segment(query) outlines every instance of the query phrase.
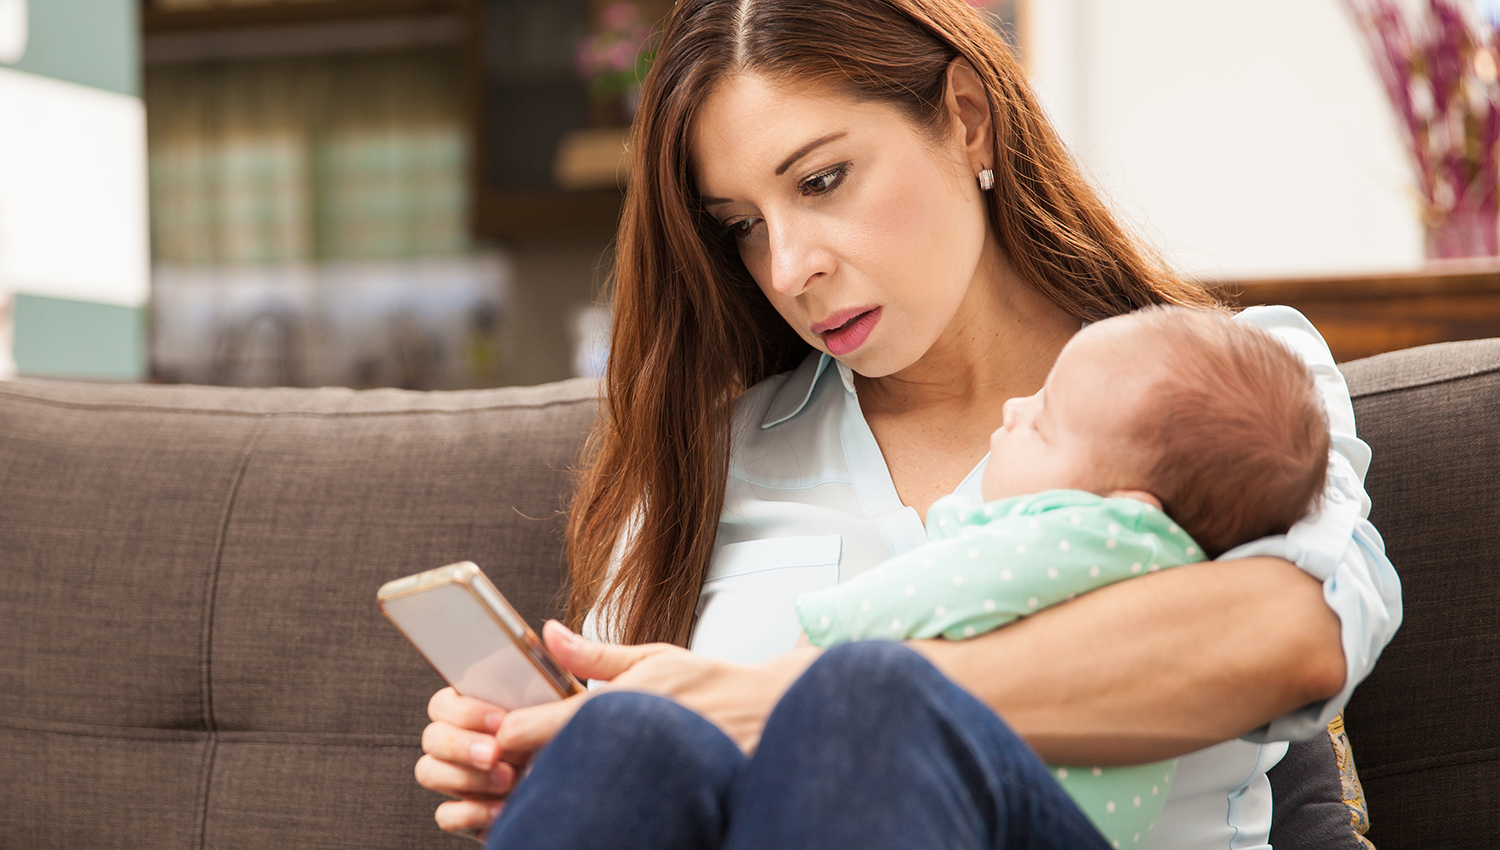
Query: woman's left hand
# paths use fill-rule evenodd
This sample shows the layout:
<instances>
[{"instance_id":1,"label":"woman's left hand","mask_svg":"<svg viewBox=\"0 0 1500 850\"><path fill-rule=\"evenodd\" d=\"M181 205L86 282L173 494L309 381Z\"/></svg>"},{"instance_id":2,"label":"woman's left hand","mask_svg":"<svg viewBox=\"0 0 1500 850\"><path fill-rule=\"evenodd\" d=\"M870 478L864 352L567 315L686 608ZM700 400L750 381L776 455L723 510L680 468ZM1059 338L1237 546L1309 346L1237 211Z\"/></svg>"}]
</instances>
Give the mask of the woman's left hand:
<instances>
[{"instance_id":1,"label":"woman's left hand","mask_svg":"<svg viewBox=\"0 0 1500 850\"><path fill-rule=\"evenodd\" d=\"M706 657L669 644L614 646L593 642L576 635L557 622L548 622L543 629L543 640L556 659L579 678L605 680L609 683L599 690L626 690L657 694L673 700L710 720L748 753L754 751L771 710L794 681L822 652L814 647L799 648L760 665L744 666ZM504 752L534 752L555 736L591 694L584 694L565 700L507 713L497 736Z\"/></svg>"}]
</instances>

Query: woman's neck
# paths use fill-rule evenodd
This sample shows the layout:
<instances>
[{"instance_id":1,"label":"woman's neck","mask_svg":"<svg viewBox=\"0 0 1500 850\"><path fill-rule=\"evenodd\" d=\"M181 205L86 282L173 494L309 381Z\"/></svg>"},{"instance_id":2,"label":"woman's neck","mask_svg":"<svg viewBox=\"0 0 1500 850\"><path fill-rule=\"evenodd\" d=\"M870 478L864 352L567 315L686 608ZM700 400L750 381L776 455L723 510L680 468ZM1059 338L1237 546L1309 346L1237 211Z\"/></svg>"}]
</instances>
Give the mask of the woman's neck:
<instances>
[{"instance_id":1,"label":"woman's neck","mask_svg":"<svg viewBox=\"0 0 1500 850\"><path fill-rule=\"evenodd\" d=\"M1012 397L1029 395L1039 390L1059 352L1082 324L1030 285L1020 280L1004 261L994 260L994 273L975 280L949 327L935 345L916 363L892 375L876 378L855 377L866 416L917 414L946 415L975 408L989 409Z\"/></svg>"},{"instance_id":2,"label":"woman's neck","mask_svg":"<svg viewBox=\"0 0 1500 850\"><path fill-rule=\"evenodd\" d=\"M860 407L883 454L894 485L903 502L924 516L932 501L954 491L988 451L990 433L1003 422L1003 405L1009 398L1033 394L1040 389L1059 352L1080 326L1079 322L1001 265L1004 275L975 283L943 336L919 362L898 373L875 379L856 376Z\"/></svg>"}]
</instances>

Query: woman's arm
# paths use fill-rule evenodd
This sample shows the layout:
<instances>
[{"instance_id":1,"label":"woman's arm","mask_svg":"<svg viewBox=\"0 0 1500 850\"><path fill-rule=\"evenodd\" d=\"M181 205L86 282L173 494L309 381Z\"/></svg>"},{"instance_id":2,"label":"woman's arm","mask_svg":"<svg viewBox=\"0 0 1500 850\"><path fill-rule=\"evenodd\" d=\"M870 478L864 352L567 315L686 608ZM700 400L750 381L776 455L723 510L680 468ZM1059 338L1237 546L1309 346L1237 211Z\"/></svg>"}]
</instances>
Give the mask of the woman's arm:
<instances>
[{"instance_id":1,"label":"woman's arm","mask_svg":"<svg viewBox=\"0 0 1500 850\"><path fill-rule=\"evenodd\" d=\"M998 712L1045 760L1057 763L1123 764L1170 758L1239 736L1289 712L1337 693L1346 679L1338 619L1324 602L1320 582L1279 558L1193 564L1107 587L995 632L966 642L922 641L913 644L941 670Z\"/></svg>"},{"instance_id":2,"label":"woman's arm","mask_svg":"<svg viewBox=\"0 0 1500 850\"><path fill-rule=\"evenodd\" d=\"M1337 618L1323 601L1320 583L1284 560L1261 558L1189 565L1106 587L990 634L967 641L921 640L912 644L944 672L1002 715L1047 760L1059 763L1124 764L1171 758L1240 735L1292 710L1335 694L1346 679ZM749 749L780 695L817 656L819 649L800 649L753 668L735 665L665 646L615 647L591 643L550 624L544 637L558 659L580 676L613 680L613 686L668 695L710 719ZM572 700L511 712L497 734L503 751L530 751L550 740L577 708Z\"/></svg>"}]
</instances>

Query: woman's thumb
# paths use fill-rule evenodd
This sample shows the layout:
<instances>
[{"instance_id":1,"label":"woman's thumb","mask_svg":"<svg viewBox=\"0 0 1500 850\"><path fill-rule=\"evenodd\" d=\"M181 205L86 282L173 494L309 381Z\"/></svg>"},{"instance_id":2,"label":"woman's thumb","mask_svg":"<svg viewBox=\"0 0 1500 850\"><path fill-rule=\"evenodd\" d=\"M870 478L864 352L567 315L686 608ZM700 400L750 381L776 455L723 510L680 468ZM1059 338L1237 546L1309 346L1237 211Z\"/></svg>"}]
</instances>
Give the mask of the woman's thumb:
<instances>
[{"instance_id":1,"label":"woman's thumb","mask_svg":"<svg viewBox=\"0 0 1500 850\"><path fill-rule=\"evenodd\" d=\"M650 646L613 646L588 640L574 633L561 623L550 619L543 625L543 642L559 663L580 679L610 680L627 670L644 657L654 654L657 648Z\"/></svg>"}]
</instances>

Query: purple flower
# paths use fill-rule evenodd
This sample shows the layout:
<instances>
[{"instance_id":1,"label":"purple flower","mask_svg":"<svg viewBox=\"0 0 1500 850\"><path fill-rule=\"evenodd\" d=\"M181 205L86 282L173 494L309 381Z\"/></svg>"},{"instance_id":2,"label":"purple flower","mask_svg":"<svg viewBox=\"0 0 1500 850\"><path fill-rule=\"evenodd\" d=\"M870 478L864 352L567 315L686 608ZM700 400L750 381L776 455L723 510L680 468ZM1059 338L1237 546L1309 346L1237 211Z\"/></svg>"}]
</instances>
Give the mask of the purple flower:
<instances>
[{"instance_id":1,"label":"purple flower","mask_svg":"<svg viewBox=\"0 0 1500 850\"><path fill-rule=\"evenodd\" d=\"M1363 30L1377 74L1399 120L1413 163L1429 226L1439 225L1452 215L1482 213L1492 217L1500 207L1500 85L1497 81L1498 44L1496 23L1481 22L1451 0L1427 0L1426 9L1411 22L1394 0L1342 0L1344 6Z\"/></svg>"}]
</instances>

